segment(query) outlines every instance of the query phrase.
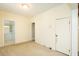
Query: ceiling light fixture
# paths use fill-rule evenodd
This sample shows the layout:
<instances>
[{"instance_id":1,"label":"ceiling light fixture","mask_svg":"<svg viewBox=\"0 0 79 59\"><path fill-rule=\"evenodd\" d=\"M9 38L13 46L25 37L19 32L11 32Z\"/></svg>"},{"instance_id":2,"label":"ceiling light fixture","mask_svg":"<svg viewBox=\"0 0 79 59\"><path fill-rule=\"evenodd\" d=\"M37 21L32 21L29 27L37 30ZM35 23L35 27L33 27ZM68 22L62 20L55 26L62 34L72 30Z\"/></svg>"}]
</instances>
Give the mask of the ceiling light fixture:
<instances>
[{"instance_id":1,"label":"ceiling light fixture","mask_svg":"<svg viewBox=\"0 0 79 59\"><path fill-rule=\"evenodd\" d=\"M23 3L19 5L21 9L22 8L27 9L32 7L32 5L31 4Z\"/></svg>"}]
</instances>

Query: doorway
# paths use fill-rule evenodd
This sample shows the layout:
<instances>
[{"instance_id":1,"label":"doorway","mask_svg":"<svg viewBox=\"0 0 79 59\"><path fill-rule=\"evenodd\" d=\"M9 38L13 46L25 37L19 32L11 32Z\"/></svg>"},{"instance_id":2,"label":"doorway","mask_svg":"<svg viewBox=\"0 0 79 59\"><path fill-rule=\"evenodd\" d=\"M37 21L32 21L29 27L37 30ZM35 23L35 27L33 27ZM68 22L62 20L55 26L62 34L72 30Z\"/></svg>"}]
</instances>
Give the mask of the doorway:
<instances>
[{"instance_id":1,"label":"doorway","mask_svg":"<svg viewBox=\"0 0 79 59\"><path fill-rule=\"evenodd\" d=\"M4 45L7 46L5 45L10 45L15 43L15 32L14 27L15 29L14 25L15 27L14 21L6 20L4 20Z\"/></svg>"},{"instance_id":2,"label":"doorway","mask_svg":"<svg viewBox=\"0 0 79 59\"><path fill-rule=\"evenodd\" d=\"M65 18L56 19L56 50L60 52L64 53L68 55L70 55L71 49L71 39L70 32L71 34L70 29L70 18L69 17L65 17Z\"/></svg>"},{"instance_id":3,"label":"doorway","mask_svg":"<svg viewBox=\"0 0 79 59\"><path fill-rule=\"evenodd\" d=\"M35 41L35 23L33 21L32 26L32 40Z\"/></svg>"}]
</instances>

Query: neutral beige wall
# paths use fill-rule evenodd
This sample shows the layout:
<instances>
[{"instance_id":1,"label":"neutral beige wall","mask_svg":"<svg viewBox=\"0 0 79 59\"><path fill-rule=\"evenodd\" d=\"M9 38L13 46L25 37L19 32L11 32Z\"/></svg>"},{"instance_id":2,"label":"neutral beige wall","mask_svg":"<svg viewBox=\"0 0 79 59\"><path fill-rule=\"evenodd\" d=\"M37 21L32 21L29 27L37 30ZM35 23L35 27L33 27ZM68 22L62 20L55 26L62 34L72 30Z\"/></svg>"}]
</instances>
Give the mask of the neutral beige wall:
<instances>
[{"instance_id":1,"label":"neutral beige wall","mask_svg":"<svg viewBox=\"0 0 79 59\"><path fill-rule=\"evenodd\" d=\"M60 5L48 10L49 11L46 11L36 16L34 16L34 20L36 25L35 29L36 31L35 32L35 36L36 42L38 42L40 44L44 45L48 47L52 47L52 49L55 49L55 20L59 18L68 17L72 16L71 15L71 11L70 6L67 5L67 4L64 4Z\"/></svg>"},{"instance_id":2,"label":"neutral beige wall","mask_svg":"<svg viewBox=\"0 0 79 59\"><path fill-rule=\"evenodd\" d=\"M31 19L27 17L20 15L15 14L3 11L0 11L0 28L1 30L1 26L3 29L2 25L1 24L3 20L11 20L15 21L15 42L18 43L19 43L31 40ZM0 46L2 43L3 39L1 38L2 36L2 31L0 30Z\"/></svg>"}]
</instances>

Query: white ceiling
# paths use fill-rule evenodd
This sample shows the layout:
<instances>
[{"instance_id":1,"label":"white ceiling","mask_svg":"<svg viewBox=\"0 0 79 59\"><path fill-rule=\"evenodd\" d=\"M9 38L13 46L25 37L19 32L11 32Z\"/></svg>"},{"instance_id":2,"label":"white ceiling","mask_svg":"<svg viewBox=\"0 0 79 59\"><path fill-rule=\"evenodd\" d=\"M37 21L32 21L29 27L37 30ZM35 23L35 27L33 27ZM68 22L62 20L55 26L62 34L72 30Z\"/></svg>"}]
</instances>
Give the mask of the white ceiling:
<instances>
[{"instance_id":1,"label":"white ceiling","mask_svg":"<svg viewBox=\"0 0 79 59\"><path fill-rule=\"evenodd\" d=\"M2 10L14 13L23 15L28 16L32 16L36 15L45 11L58 5L61 5L57 3L32 3L32 8L26 9L19 8L18 4L16 3L0 3L0 10Z\"/></svg>"}]
</instances>

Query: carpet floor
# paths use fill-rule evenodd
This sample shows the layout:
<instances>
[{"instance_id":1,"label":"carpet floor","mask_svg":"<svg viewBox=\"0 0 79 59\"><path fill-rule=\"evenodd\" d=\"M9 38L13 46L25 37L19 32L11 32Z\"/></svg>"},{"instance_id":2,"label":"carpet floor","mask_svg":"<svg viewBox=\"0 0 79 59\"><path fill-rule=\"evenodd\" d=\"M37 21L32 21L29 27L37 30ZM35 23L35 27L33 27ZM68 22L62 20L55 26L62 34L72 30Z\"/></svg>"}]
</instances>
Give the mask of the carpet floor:
<instances>
[{"instance_id":1,"label":"carpet floor","mask_svg":"<svg viewBox=\"0 0 79 59\"><path fill-rule=\"evenodd\" d=\"M1 48L0 49L0 56L68 56L64 54L57 51L51 50L48 48L36 43L32 41L30 42L28 42L14 45L8 46Z\"/></svg>"}]
</instances>

